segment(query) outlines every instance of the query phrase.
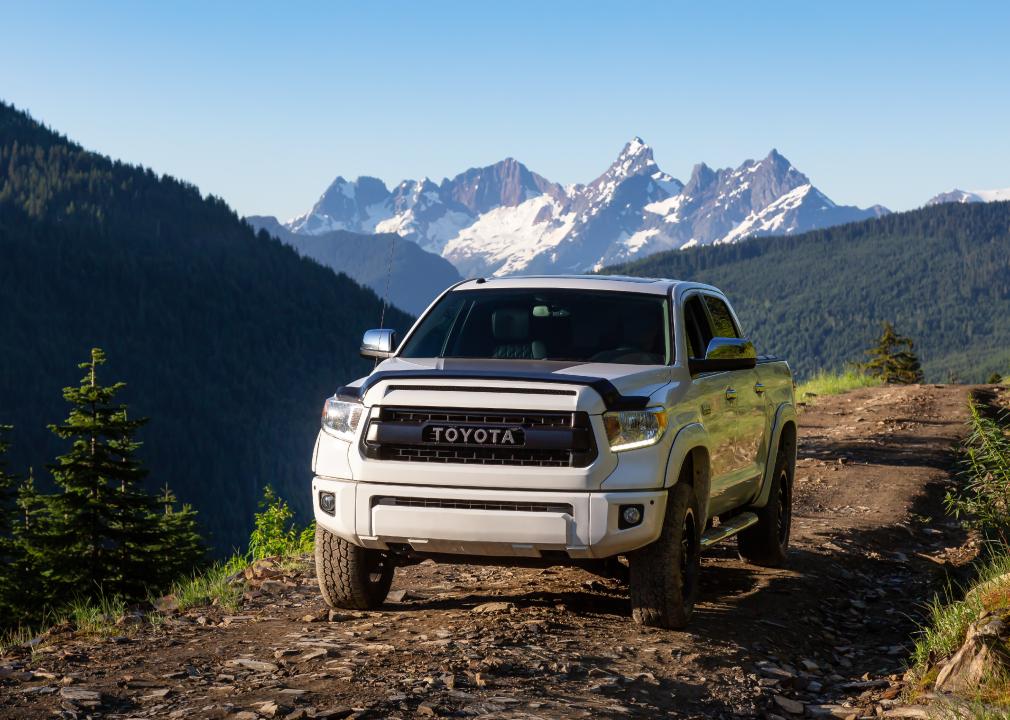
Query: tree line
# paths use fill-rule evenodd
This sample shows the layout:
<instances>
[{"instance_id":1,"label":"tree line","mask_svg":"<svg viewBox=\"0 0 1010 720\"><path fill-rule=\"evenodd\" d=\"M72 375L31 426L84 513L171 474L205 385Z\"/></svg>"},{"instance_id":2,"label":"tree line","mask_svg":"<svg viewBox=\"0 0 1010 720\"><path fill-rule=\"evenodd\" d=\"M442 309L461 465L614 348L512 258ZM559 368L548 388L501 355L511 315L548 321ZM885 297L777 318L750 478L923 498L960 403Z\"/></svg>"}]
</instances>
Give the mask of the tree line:
<instances>
[{"instance_id":1,"label":"tree line","mask_svg":"<svg viewBox=\"0 0 1010 720\"><path fill-rule=\"evenodd\" d=\"M917 350L926 380L980 382L1010 367L1010 202L996 203L944 204L797 235L755 238L734 244L662 252L603 272L702 281L726 290L749 335L760 352L784 357L801 379L823 369L838 369L862 351L867 338L876 335L882 321L890 321L917 340Z\"/></svg>"}]
</instances>

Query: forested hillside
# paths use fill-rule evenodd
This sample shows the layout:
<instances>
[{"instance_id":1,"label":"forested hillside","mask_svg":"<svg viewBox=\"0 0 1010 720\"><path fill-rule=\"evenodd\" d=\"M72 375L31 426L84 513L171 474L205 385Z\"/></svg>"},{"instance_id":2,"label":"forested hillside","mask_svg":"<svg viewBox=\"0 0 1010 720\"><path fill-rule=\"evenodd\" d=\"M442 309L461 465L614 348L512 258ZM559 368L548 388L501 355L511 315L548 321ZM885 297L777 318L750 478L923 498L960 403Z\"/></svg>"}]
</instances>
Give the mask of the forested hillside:
<instances>
[{"instance_id":1,"label":"forested hillside","mask_svg":"<svg viewBox=\"0 0 1010 720\"><path fill-rule=\"evenodd\" d=\"M821 368L838 368L848 361L865 359L862 352L880 332L881 321L890 320L901 334L913 337L928 381L984 381L994 371L1005 375L1010 369L1010 202L982 204L946 204L790 237L759 238L735 244L661 253L630 264L608 268L604 272L698 280L724 288L761 352L783 355L802 378Z\"/></svg>"},{"instance_id":2,"label":"forested hillside","mask_svg":"<svg viewBox=\"0 0 1010 720\"><path fill-rule=\"evenodd\" d=\"M222 200L202 196L195 186L86 151L6 104L0 104L0 422L12 424L9 470L24 475L31 466L40 486L50 481L46 465L67 448L45 428L66 414L61 389L80 380L78 365L96 345L108 353L110 375L128 382L121 399L138 415L152 418L139 434L150 488L169 483L182 500L195 504L209 539L220 550L246 541L250 519L266 483L307 512L311 452L323 399L345 382L368 371L370 365L356 356L362 331L377 325L381 304L374 293L306 258L262 232L256 235ZM403 330L410 318L392 308L386 314L387 325Z\"/></svg>"},{"instance_id":3,"label":"forested hillside","mask_svg":"<svg viewBox=\"0 0 1010 720\"><path fill-rule=\"evenodd\" d=\"M381 296L388 292L389 303L410 313L419 315L445 289L461 279L453 265L438 255L426 251L416 243L392 233L362 234L339 230L313 235L294 234L271 216L251 216L244 219L256 230L265 230L272 236L295 248L299 253L337 272L342 272L363 285L371 288Z\"/></svg>"}]
</instances>

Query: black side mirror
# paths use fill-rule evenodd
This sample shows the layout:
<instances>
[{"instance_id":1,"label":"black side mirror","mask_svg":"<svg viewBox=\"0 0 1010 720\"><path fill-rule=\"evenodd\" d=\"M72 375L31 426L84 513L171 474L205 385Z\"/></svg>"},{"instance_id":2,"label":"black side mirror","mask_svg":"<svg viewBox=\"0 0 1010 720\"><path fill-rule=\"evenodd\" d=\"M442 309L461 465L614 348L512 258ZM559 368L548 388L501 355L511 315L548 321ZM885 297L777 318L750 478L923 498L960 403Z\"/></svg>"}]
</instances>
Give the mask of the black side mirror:
<instances>
[{"instance_id":1,"label":"black side mirror","mask_svg":"<svg viewBox=\"0 0 1010 720\"><path fill-rule=\"evenodd\" d=\"M689 370L692 375L708 372L717 372L750 369L755 367L757 358L755 349L752 343L746 338L730 338L716 337L710 341L704 359L689 359Z\"/></svg>"},{"instance_id":2,"label":"black side mirror","mask_svg":"<svg viewBox=\"0 0 1010 720\"><path fill-rule=\"evenodd\" d=\"M391 357L395 354L398 343L396 332L391 329L372 329L365 332L362 341L360 349L360 356L367 358L383 359Z\"/></svg>"}]
</instances>

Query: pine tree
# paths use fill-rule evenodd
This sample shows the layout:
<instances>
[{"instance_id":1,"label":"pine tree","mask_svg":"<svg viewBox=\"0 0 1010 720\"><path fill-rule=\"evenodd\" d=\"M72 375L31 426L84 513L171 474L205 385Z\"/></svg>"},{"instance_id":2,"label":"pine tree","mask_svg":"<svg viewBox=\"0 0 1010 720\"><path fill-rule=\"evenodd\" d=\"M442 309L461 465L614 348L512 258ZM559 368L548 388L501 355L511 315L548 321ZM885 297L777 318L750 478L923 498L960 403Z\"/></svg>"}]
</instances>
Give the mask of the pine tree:
<instances>
[{"instance_id":1,"label":"pine tree","mask_svg":"<svg viewBox=\"0 0 1010 720\"><path fill-rule=\"evenodd\" d=\"M34 561L32 549L38 547L40 520L45 508L35 487L33 471L29 468L28 478L19 486L16 501L16 518L14 527L15 561L9 569L16 590L11 604L12 615L7 625L13 625L36 622L43 619L47 608L50 604L47 592L47 586Z\"/></svg>"},{"instance_id":2,"label":"pine tree","mask_svg":"<svg viewBox=\"0 0 1010 720\"><path fill-rule=\"evenodd\" d=\"M17 593L16 571L18 564L18 548L15 535L18 514L16 484L16 478L6 471L5 455L9 447L6 436L12 428L8 425L0 425L0 618L12 617L17 605Z\"/></svg>"},{"instance_id":3,"label":"pine tree","mask_svg":"<svg viewBox=\"0 0 1010 720\"><path fill-rule=\"evenodd\" d=\"M923 382L923 373L917 356L914 352L914 342L909 338L898 335L890 322L886 320L883 324L883 331L875 346L865 352L871 359L859 366L866 374L881 378L885 383L896 384L910 384Z\"/></svg>"},{"instance_id":4,"label":"pine tree","mask_svg":"<svg viewBox=\"0 0 1010 720\"><path fill-rule=\"evenodd\" d=\"M45 582L48 599L56 607L76 596L116 595L133 600L145 597L147 583L158 575L159 507L156 498L144 492L140 485L146 473L134 455L139 446L133 435L147 420L128 418L126 406L114 402L124 383L102 386L97 379L98 368L105 363L105 354L98 348L91 351L91 359L79 366L86 371L79 387L65 387L63 395L72 408L63 424L49 426L59 438L72 441L71 449L49 468L61 492L36 497L41 507L34 529L27 533L30 559Z\"/></svg>"},{"instance_id":5,"label":"pine tree","mask_svg":"<svg viewBox=\"0 0 1010 720\"><path fill-rule=\"evenodd\" d=\"M205 557L206 552L197 528L196 512L188 503L177 507L177 499L167 485L163 487L159 501L163 511L158 518L160 539L158 564L159 570L157 578L152 581L160 589L167 589L173 581L192 572Z\"/></svg>"}]
</instances>

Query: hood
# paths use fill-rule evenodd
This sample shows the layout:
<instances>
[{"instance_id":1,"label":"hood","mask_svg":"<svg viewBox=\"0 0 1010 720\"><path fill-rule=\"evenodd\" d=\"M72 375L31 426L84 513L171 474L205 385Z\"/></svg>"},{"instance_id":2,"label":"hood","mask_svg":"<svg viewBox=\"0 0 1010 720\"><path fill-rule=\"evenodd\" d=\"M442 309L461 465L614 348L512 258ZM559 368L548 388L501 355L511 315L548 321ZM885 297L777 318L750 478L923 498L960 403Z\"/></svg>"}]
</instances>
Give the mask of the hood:
<instances>
[{"instance_id":1,"label":"hood","mask_svg":"<svg viewBox=\"0 0 1010 720\"><path fill-rule=\"evenodd\" d=\"M541 408L546 402L596 414L609 410L626 410L646 407L652 394L672 379L670 367L564 361L433 358L417 359L390 358L376 367L375 371L360 383L340 389L339 394L360 398L366 405L408 402L415 404L421 401L420 392L428 393L423 402L440 406L492 406Z\"/></svg>"}]
</instances>

